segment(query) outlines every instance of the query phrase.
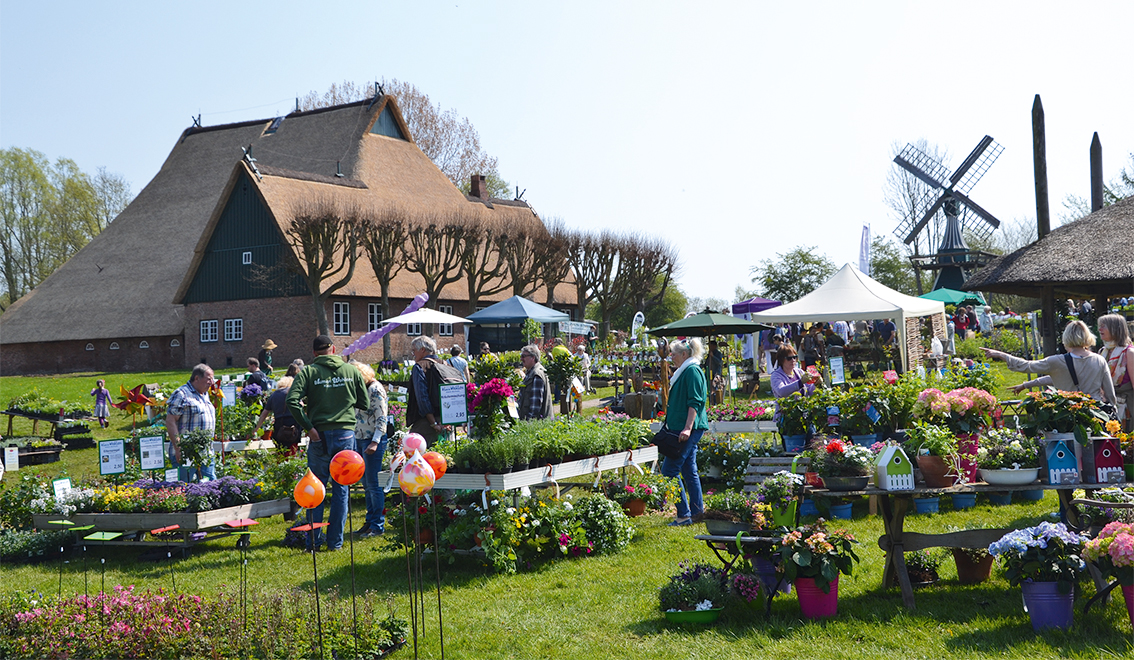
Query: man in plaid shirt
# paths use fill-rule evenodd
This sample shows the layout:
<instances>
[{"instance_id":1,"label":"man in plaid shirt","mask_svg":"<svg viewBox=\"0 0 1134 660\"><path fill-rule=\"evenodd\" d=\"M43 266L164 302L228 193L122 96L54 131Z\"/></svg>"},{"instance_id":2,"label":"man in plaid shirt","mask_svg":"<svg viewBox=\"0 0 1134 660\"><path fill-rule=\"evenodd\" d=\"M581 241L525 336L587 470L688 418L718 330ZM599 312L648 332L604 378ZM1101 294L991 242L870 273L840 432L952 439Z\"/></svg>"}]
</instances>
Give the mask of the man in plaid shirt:
<instances>
[{"instance_id":1,"label":"man in plaid shirt","mask_svg":"<svg viewBox=\"0 0 1134 660\"><path fill-rule=\"evenodd\" d=\"M521 349L521 359L526 372L520 391L519 416L522 420L551 418L552 413L551 407L552 399L551 387L545 370L539 362L540 354L539 348L533 344Z\"/></svg>"},{"instance_id":2,"label":"man in plaid shirt","mask_svg":"<svg viewBox=\"0 0 1134 660\"><path fill-rule=\"evenodd\" d=\"M215 409L207 394L215 381L213 370L207 364L199 364L193 368L189 382L177 389L170 398L167 404L166 431L170 446L170 458L173 464L179 466L183 479L186 471L181 465L180 434L198 430L215 430L216 416ZM200 466L200 475L202 480L215 480L215 468L211 465Z\"/></svg>"}]
</instances>

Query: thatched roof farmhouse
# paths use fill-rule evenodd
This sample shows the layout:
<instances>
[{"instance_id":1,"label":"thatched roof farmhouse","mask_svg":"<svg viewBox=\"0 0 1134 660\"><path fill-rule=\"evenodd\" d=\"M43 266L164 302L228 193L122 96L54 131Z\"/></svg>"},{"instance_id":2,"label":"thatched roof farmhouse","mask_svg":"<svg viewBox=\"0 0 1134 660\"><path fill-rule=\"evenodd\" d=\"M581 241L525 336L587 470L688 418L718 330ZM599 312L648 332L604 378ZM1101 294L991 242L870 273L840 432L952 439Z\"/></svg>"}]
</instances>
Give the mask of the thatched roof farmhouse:
<instances>
[{"instance_id":1,"label":"thatched roof farmhouse","mask_svg":"<svg viewBox=\"0 0 1134 660\"><path fill-rule=\"evenodd\" d=\"M306 286L298 276L269 288L254 284L251 267L277 264L288 247L282 231L296 205L307 200L330 200L348 205L444 215L457 211L535 223L542 222L525 202L465 196L416 146L392 96L383 97L269 119L185 130L155 177L116 220L48 278L0 315L0 374L182 368L204 360L215 366L240 365L270 337L277 345L276 366L295 357L310 358L310 340L318 331ZM336 342L342 348L374 326L381 292L366 258L361 258L351 282L328 301L327 318L340 320ZM391 284L391 311L396 314L425 288L419 275L403 270ZM464 281L447 286L440 301L443 310L459 315L471 313ZM574 304L574 285L556 286L555 302L565 309ZM393 332L395 356L403 358L408 351L407 327ZM455 326L452 336L436 337L441 345L464 343L463 327ZM360 360L381 360L380 345L359 354ZM512 295L510 291L482 298L480 307ZM244 158L243 148L251 148L254 164Z\"/></svg>"}]
</instances>

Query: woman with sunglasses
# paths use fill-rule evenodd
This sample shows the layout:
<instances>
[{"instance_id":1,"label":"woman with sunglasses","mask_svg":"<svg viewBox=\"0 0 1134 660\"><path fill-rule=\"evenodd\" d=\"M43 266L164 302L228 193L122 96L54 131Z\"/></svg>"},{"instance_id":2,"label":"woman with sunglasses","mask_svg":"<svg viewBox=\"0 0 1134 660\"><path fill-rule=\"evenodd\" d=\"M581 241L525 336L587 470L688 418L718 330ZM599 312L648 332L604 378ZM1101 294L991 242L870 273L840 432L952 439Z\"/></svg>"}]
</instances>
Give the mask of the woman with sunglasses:
<instances>
[{"instance_id":1,"label":"woman with sunglasses","mask_svg":"<svg viewBox=\"0 0 1134 660\"><path fill-rule=\"evenodd\" d=\"M786 397L798 392L803 396L808 396L814 392L815 387L814 380L810 373L799 367L799 360L796 350L786 342L776 356L776 367L769 378L773 395L778 399ZM778 404L774 419L778 424L781 416Z\"/></svg>"}]
</instances>

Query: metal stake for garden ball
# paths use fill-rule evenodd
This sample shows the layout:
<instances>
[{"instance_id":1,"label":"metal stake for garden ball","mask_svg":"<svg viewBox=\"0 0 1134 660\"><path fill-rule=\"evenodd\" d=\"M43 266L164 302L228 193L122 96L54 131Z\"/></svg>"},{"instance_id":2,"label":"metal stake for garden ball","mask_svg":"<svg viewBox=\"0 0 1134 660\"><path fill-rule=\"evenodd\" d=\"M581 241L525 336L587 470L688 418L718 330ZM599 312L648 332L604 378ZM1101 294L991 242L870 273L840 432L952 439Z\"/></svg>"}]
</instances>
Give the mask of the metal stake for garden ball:
<instances>
[{"instance_id":1,"label":"metal stake for garden ball","mask_svg":"<svg viewBox=\"0 0 1134 660\"><path fill-rule=\"evenodd\" d=\"M93 533L85 537L86 540L95 540L100 541L100 546L103 550L102 555L100 558L101 564L101 582L100 593L105 593L105 547L106 541L113 540L121 536L122 532L114 532L102 531Z\"/></svg>"},{"instance_id":2,"label":"metal stake for garden ball","mask_svg":"<svg viewBox=\"0 0 1134 660\"><path fill-rule=\"evenodd\" d=\"M317 572L316 549L314 541L314 530L320 528L329 526L328 522L322 522L318 523L311 523L290 529L290 531L304 531L308 532L313 564L314 588L316 604L317 618L317 626L320 648L320 658L325 657L324 649L323 634L321 622L321 611L319 593Z\"/></svg>"},{"instance_id":3,"label":"metal stake for garden ball","mask_svg":"<svg viewBox=\"0 0 1134 660\"><path fill-rule=\"evenodd\" d=\"M59 576L58 595L61 595L64 563L68 563L64 559L64 547L60 545L60 555ZM65 520L53 520L48 523L65 527L69 527L74 525L73 521Z\"/></svg>"},{"instance_id":4,"label":"metal stake for garden ball","mask_svg":"<svg viewBox=\"0 0 1134 660\"><path fill-rule=\"evenodd\" d=\"M335 483L346 486L347 490L347 505L348 529L354 530L350 493L351 486L358 482L365 474L365 459L355 451L347 449L336 453L332 459L329 468L330 474ZM357 610L355 567L353 540L354 536L353 532L349 535L351 574L352 610L354 646L356 656L358 653Z\"/></svg>"},{"instance_id":5,"label":"metal stake for garden ball","mask_svg":"<svg viewBox=\"0 0 1134 660\"><path fill-rule=\"evenodd\" d=\"M411 620L414 643L414 658L417 660L418 656L418 649L417 642L418 638L417 617L416 604L417 606L417 598L414 587L412 564L409 554L409 547L410 543L416 544L416 537L411 539L408 534L408 527L406 516L402 514L403 530L403 538L405 542L404 548L407 565L407 576L410 592ZM403 513L407 503L407 499L403 493L402 501Z\"/></svg>"},{"instance_id":6,"label":"metal stake for garden ball","mask_svg":"<svg viewBox=\"0 0 1134 660\"><path fill-rule=\"evenodd\" d=\"M174 531L180 529L180 524L176 524L165 527L155 529L150 532L151 535L155 536L159 534ZM171 580L173 593L176 593L176 584L171 551L167 551L167 558L169 561Z\"/></svg>"},{"instance_id":7,"label":"metal stake for garden ball","mask_svg":"<svg viewBox=\"0 0 1134 660\"><path fill-rule=\"evenodd\" d=\"M238 545L241 560L239 574L240 594L244 629L247 630L247 549L250 544L250 535L254 533L246 528L260 523L252 519L239 519L223 523L229 528L241 530L236 533L238 537Z\"/></svg>"},{"instance_id":8,"label":"metal stake for garden ball","mask_svg":"<svg viewBox=\"0 0 1134 660\"><path fill-rule=\"evenodd\" d=\"M437 506L432 507L433 518L434 550L435 560L436 580L438 603L439 639L440 643L441 660L444 660L444 646L441 593L440 568L438 545L438 541L439 535L437 521Z\"/></svg>"}]
</instances>

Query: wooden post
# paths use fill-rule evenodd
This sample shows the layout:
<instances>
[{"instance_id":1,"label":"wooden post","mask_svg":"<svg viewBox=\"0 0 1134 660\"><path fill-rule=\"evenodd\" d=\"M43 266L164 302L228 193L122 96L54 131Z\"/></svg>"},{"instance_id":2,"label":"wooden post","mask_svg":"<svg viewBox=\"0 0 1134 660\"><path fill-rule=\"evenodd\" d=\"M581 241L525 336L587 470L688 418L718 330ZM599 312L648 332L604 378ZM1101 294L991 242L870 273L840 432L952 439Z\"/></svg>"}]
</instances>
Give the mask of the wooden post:
<instances>
[{"instance_id":1,"label":"wooden post","mask_svg":"<svg viewBox=\"0 0 1134 660\"><path fill-rule=\"evenodd\" d=\"M1102 152L1101 143L1097 132L1095 132L1093 138L1090 148L1091 197L1091 211L1092 213L1101 209L1104 205L1104 189L1102 167Z\"/></svg>"},{"instance_id":2,"label":"wooden post","mask_svg":"<svg viewBox=\"0 0 1134 660\"><path fill-rule=\"evenodd\" d=\"M1045 120L1040 95L1036 93L1032 109L1034 174L1036 198L1038 239L1042 240L1050 231L1050 218L1046 161Z\"/></svg>"},{"instance_id":3,"label":"wooden post","mask_svg":"<svg viewBox=\"0 0 1134 660\"><path fill-rule=\"evenodd\" d=\"M1041 295L1041 309L1040 330L1043 343L1042 351L1045 356L1055 355L1056 351L1055 326L1055 295L1053 286L1044 286Z\"/></svg>"}]
</instances>

